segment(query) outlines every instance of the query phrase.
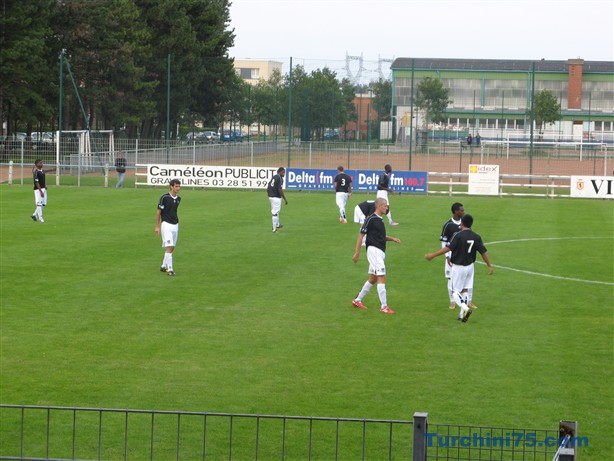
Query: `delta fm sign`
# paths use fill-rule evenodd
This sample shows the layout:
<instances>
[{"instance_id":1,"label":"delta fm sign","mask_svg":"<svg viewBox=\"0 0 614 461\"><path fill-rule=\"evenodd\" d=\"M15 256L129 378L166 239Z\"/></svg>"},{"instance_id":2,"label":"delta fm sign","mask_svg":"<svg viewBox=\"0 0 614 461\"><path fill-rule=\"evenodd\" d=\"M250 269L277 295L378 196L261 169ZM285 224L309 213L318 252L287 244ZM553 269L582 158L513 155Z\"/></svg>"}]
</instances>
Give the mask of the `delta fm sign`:
<instances>
[{"instance_id":1,"label":"delta fm sign","mask_svg":"<svg viewBox=\"0 0 614 461\"><path fill-rule=\"evenodd\" d=\"M338 172L337 170L327 169L305 169L287 168L284 182L286 189L303 190L334 190L334 179ZM415 193L427 193L427 172L421 172L393 171L390 175L390 188L396 192ZM344 172L352 178L352 191L377 191L377 186L379 178L383 171L367 170L354 170L346 169Z\"/></svg>"}]
</instances>

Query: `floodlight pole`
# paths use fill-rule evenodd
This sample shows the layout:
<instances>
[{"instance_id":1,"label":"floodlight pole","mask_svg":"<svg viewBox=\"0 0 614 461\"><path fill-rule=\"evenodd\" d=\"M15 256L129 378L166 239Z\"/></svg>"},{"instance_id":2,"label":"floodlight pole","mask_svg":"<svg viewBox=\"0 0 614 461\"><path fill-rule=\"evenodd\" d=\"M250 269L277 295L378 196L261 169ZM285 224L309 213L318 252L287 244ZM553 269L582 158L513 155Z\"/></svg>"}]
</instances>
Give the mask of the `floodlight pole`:
<instances>
[{"instance_id":1,"label":"floodlight pole","mask_svg":"<svg viewBox=\"0 0 614 461\"><path fill-rule=\"evenodd\" d=\"M409 127L410 131L409 148L409 161L408 170L411 171L412 169L412 148L413 142L412 144L413 136L413 118L414 96L414 79L415 59L412 59L411 85L410 96L410 114Z\"/></svg>"},{"instance_id":2,"label":"floodlight pole","mask_svg":"<svg viewBox=\"0 0 614 461\"><path fill-rule=\"evenodd\" d=\"M64 57L66 50L62 49L60 53L60 64L59 87L59 104L58 125L58 129L57 136L55 141L56 149L56 186L60 185L59 165L60 161L60 141L62 129L63 117L63 69Z\"/></svg>"},{"instance_id":3,"label":"floodlight pole","mask_svg":"<svg viewBox=\"0 0 614 461\"><path fill-rule=\"evenodd\" d=\"M290 57L289 85L288 102L288 148L287 167L290 167L291 155L292 133L292 57Z\"/></svg>"},{"instance_id":4,"label":"floodlight pole","mask_svg":"<svg viewBox=\"0 0 614 461\"><path fill-rule=\"evenodd\" d=\"M529 177L532 178L533 157L533 153L534 145L533 147L534 135L534 129L535 109L534 105L535 89L535 62L533 62L531 72L531 82L530 121L530 168ZM531 183L531 179L528 181Z\"/></svg>"},{"instance_id":5,"label":"floodlight pole","mask_svg":"<svg viewBox=\"0 0 614 461\"><path fill-rule=\"evenodd\" d=\"M170 91L171 69L171 54L169 53L167 57L167 109L166 132L166 154L167 156L166 163L169 164L169 151L170 147L169 143L170 131Z\"/></svg>"}]
</instances>

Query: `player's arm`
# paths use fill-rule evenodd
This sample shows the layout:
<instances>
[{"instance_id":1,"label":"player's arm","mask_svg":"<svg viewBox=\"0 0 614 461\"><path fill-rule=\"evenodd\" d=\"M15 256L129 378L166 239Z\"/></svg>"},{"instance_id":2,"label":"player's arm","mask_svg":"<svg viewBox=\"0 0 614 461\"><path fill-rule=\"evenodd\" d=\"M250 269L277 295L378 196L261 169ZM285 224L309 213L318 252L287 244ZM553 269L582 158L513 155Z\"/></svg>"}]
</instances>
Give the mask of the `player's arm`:
<instances>
[{"instance_id":1,"label":"player's arm","mask_svg":"<svg viewBox=\"0 0 614 461\"><path fill-rule=\"evenodd\" d=\"M389 241L396 242L394 243L400 244L401 242L399 238L388 236L386 236L386 240Z\"/></svg>"},{"instance_id":2,"label":"player's arm","mask_svg":"<svg viewBox=\"0 0 614 461\"><path fill-rule=\"evenodd\" d=\"M482 253L481 254L482 258L486 264L488 268L489 272L489 275L492 275L494 272L494 270L489 260L488 253L486 252Z\"/></svg>"},{"instance_id":3,"label":"player's arm","mask_svg":"<svg viewBox=\"0 0 614 461\"><path fill-rule=\"evenodd\" d=\"M359 258L360 252L365 234L361 232L360 231L357 238L355 252L352 259L356 264Z\"/></svg>"},{"instance_id":4,"label":"player's arm","mask_svg":"<svg viewBox=\"0 0 614 461\"><path fill-rule=\"evenodd\" d=\"M162 209L158 208L156 214L156 215L155 234L158 235L160 234L160 228L161 214L161 210Z\"/></svg>"},{"instance_id":5,"label":"player's arm","mask_svg":"<svg viewBox=\"0 0 614 461\"><path fill-rule=\"evenodd\" d=\"M282 197L286 205L288 204L288 202L286 198L282 187L280 185L279 190L280 196Z\"/></svg>"},{"instance_id":6,"label":"player's arm","mask_svg":"<svg viewBox=\"0 0 614 461\"><path fill-rule=\"evenodd\" d=\"M431 260L435 258L448 252L451 249L447 246L445 246L441 248L441 249L434 253L429 253L425 255L425 258L430 261Z\"/></svg>"}]
</instances>

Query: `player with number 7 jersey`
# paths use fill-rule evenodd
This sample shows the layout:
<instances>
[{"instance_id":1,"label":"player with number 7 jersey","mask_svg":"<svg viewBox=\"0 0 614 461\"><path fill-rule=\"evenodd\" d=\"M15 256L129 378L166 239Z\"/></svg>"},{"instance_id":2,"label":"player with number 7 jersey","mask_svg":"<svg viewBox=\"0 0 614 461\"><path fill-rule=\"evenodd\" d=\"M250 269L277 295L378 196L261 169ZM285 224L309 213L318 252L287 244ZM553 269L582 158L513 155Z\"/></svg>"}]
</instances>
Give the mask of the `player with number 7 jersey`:
<instances>
[{"instance_id":1,"label":"player with number 7 jersey","mask_svg":"<svg viewBox=\"0 0 614 461\"><path fill-rule=\"evenodd\" d=\"M455 233L448 244L435 253L430 253L425 255L426 260L431 260L436 257L451 251L451 255L450 259L453 265L450 272L451 285L454 299L461 309L459 319L466 323L473 310L468 308L467 292L473 289L474 277L474 265L477 253L480 253L489 270L489 275L492 275L493 271L488 255L487 250L483 243L481 236L472 230L473 218L470 214L465 214L461 219L461 230Z\"/></svg>"}]
</instances>

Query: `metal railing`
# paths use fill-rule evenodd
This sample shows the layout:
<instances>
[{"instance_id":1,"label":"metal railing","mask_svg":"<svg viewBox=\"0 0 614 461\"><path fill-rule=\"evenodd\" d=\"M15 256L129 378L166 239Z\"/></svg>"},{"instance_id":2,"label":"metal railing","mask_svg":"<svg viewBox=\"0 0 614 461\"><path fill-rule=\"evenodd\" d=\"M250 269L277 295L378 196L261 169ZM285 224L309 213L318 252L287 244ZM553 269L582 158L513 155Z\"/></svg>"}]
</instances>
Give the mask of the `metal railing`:
<instances>
[{"instance_id":1,"label":"metal railing","mask_svg":"<svg viewBox=\"0 0 614 461\"><path fill-rule=\"evenodd\" d=\"M302 416L285 416L200 412L37 406L0 404L0 460L126 460L314 460L410 460L414 461L445 460L474 460L575 461L576 446L586 446L586 441L576 437L576 422L560 421L558 430L429 424L427 413L415 413L412 421Z\"/></svg>"}]
</instances>

